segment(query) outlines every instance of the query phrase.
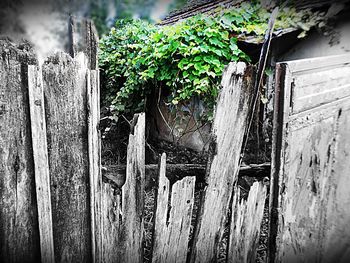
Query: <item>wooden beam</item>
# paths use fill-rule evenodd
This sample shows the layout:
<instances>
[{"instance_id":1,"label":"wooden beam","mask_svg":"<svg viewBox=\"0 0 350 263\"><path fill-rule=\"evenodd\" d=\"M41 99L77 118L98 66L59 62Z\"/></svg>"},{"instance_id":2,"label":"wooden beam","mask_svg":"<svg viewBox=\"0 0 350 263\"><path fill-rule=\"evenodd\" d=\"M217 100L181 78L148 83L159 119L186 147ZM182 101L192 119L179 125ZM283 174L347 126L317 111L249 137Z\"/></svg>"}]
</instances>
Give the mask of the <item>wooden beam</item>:
<instances>
[{"instance_id":1,"label":"wooden beam","mask_svg":"<svg viewBox=\"0 0 350 263\"><path fill-rule=\"evenodd\" d=\"M166 169L166 176L171 182L175 182L189 176L195 176L198 182L204 183L205 181L206 165L200 164L167 164ZM103 178L108 181L109 180L115 184L119 187L123 186L125 181L126 165L110 165L103 168ZM260 178L263 177L269 177L270 173L270 163L265 163L261 164L241 165L239 172L239 176L256 177ZM145 165L146 187L153 185L156 181L158 177L159 171L158 165L154 164Z\"/></svg>"}]
</instances>

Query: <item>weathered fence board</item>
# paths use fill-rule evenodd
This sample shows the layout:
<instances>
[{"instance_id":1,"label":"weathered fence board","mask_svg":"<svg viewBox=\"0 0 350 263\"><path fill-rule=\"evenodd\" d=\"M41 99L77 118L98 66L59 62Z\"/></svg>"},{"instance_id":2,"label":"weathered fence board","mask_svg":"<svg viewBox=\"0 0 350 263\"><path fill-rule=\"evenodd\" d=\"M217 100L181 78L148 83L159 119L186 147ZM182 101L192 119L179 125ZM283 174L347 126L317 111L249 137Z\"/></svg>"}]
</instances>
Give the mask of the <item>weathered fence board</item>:
<instances>
[{"instance_id":1,"label":"weathered fence board","mask_svg":"<svg viewBox=\"0 0 350 263\"><path fill-rule=\"evenodd\" d=\"M274 123L274 143L272 163L271 205L271 261L281 262L349 262L350 258L349 246L350 232L348 226L350 222L350 215L349 211L350 197L348 174L350 167L349 151L350 143L349 131L350 127L350 94L339 90L347 90L350 83L349 69L350 55L337 56L281 63L277 64L276 101L276 113ZM308 94L306 88L315 91ZM278 225L277 229L272 226Z\"/></svg>"},{"instance_id":2,"label":"weathered fence board","mask_svg":"<svg viewBox=\"0 0 350 263\"><path fill-rule=\"evenodd\" d=\"M68 54L58 53L43 64L43 75L48 144L49 162L50 167L54 238L55 246L55 256L56 262L86 262L91 261L91 242L89 176L88 131L86 107L87 103L86 73L87 67L84 56L80 56L73 60Z\"/></svg>"},{"instance_id":3,"label":"weathered fence board","mask_svg":"<svg viewBox=\"0 0 350 263\"><path fill-rule=\"evenodd\" d=\"M127 153L127 161L126 182L122 189L122 223L119 237L120 239L120 244L119 248L121 253L120 258L120 262L143 262L143 223L144 201L145 177L145 113L135 115L133 122L134 128L129 137L129 143Z\"/></svg>"},{"instance_id":4,"label":"weathered fence board","mask_svg":"<svg viewBox=\"0 0 350 263\"><path fill-rule=\"evenodd\" d=\"M227 212L229 208L230 199L232 195L233 185L238 176L240 155L244 133L247 123L247 118L249 114L253 91L253 67L247 67L243 62L231 63L226 69L223 76L222 85L223 87L218 102L213 125L213 131L215 142L212 146L214 152L214 156L208 169L209 174L207 180L207 185L204 195L200 212L191 255L191 262L211 262L216 260L218 245L222 237L225 225Z\"/></svg>"},{"instance_id":5,"label":"weathered fence board","mask_svg":"<svg viewBox=\"0 0 350 263\"><path fill-rule=\"evenodd\" d=\"M120 195L117 195L116 190L112 188L110 184L106 183L102 183L101 211L102 211L101 217L102 229L102 245L103 243L102 252L102 263L112 263L119 262L119 248L118 250L119 242L119 231L121 222L121 218Z\"/></svg>"},{"instance_id":6,"label":"weathered fence board","mask_svg":"<svg viewBox=\"0 0 350 263\"><path fill-rule=\"evenodd\" d=\"M88 71L86 76L88 104L88 132L89 152L90 186L90 198L91 220L92 251L93 261L96 262L102 262L102 248L101 209L102 175L101 177L100 142L99 119L100 118L99 101L99 73L95 70Z\"/></svg>"},{"instance_id":7,"label":"weathered fence board","mask_svg":"<svg viewBox=\"0 0 350 263\"><path fill-rule=\"evenodd\" d=\"M188 244L191 224L192 212L194 201L195 177L186 177L181 180L176 182L170 189L170 182L166 175L166 156L164 153L161 158L159 181L158 187L157 204L155 223L154 242L152 262L162 263L163 262L186 262L186 259L188 251ZM169 194L170 196L171 203L169 205Z\"/></svg>"},{"instance_id":8,"label":"weathered fence board","mask_svg":"<svg viewBox=\"0 0 350 263\"><path fill-rule=\"evenodd\" d=\"M40 238L41 258L41 262L45 262L49 263L54 262L54 246L53 239L52 216L49 169L47 143L45 115L43 85L41 72L35 65L30 65L28 68L28 87L30 111L31 129L33 152L35 176L36 196L38 211L38 218Z\"/></svg>"},{"instance_id":9,"label":"weathered fence board","mask_svg":"<svg viewBox=\"0 0 350 263\"><path fill-rule=\"evenodd\" d=\"M228 262L234 262L251 263L255 262L256 250L258 246L261 223L263 218L267 189L265 185L261 182L255 182L250 189L247 200L241 199L241 191L239 187L236 187L233 199L232 210L232 219L230 229L230 238L228 254Z\"/></svg>"},{"instance_id":10,"label":"weathered fence board","mask_svg":"<svg viewBox=\"0 0 350 263\"><path fill-rule=\"evenodd\" d=\"M5 40L0 40L0 155L0 262L40 262L39 226L38 226L36 202L32 143L30 126L27 71L28 64L35 65L36 61L34 53L28 45L24 44L18 47Z\"/></svg>"}]
</instances>

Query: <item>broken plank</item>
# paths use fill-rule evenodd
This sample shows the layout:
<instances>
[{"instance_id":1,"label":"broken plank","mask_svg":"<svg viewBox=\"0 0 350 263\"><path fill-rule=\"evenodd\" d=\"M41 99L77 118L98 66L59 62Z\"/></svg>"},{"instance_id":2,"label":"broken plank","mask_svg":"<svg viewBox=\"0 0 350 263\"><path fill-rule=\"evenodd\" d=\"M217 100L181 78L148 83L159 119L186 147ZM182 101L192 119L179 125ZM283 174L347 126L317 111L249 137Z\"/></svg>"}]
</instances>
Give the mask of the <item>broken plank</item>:
<instances>
[{"instance_id":1,"label":"broken plank","mask_svg":"<svg viewBox=\"0 0 350 263\"><path fill-rule=\"evenodd\" d=\"M247 200L241 199L241 192L238 186L235 189L232 206L232 217L230 227L230 235L228 255L228 262L234 262L251 263L256 262L256 252L259 242L259 235L264 212L267 191L267 187L261 182L255 182L250 189Z\"/></svg>"},{"instance_id":2,"label":"broken plank","mask_svg":"<svg viewBox=\"0 0 350 263\"><path fill-rule=\"evenodd\" d=\"M200 210L192 247L190 262L215 262L217 259L219 244L222 238L224 232L227 214L233 189L233 185L238 176L240 156L243 140L244 133L248 123L248 118L251 108L250 108L253 96L254 72L253 67L249 66L241 62L236 63L230 63L223 74L222 87L217 106L213 126L213 141L212 146L213 158L209 162L207 171L208 175L206 180L207 184L202 197L202 204Z\"/></svg>"},{"instance_id":3,"label":"broken plank","mask_svg":"<svg viewBox=\"0 0 350 263\"><path fill-rule=\"evenodd\" d=\"M49 168L46 129L44 99L42 77L41 71L35 65L28 65L28 89L29 97L30 117L34 164L35 176L36 197L38 210L38 218L40 239L41 261L44 262L54 262L54 246L53 237L52 216Z\"/></svg>"},{"instance_id":4,"label":"broken plank","mask_svg":"<svg viewBox=\"0 0 350 263\"><path fill-rule=\"evenodd\" d=\"M195 178L193 177L186 177L174 183L170 190L170 182L168 178L166 178L166 156L164 153L161 158L160 172L158 188L157 204L155 224L154 243L152 262L156 263L169 262L186 262L186 259L188 251L188 246L194 200ZM170 208L169 205L169 194L170 196Z\"/></svg>"},{"instance_id":5,"label":"broken plank","mask_svg":"<svg viewBox=\"0 0 350 263\"><path fill-rule=\"evenodd\" d=\"M145 179L145 113L134 115L133 123L134 127L133 132L129 136L129 141L127 153L127 158L126 181L122 189L122 223L121 230L119 234L121 244L119 248L121 253L120 258L120 262L143 262L143 235L144 231L143 226L144 199Z\"/></svg>"}]
</instances>

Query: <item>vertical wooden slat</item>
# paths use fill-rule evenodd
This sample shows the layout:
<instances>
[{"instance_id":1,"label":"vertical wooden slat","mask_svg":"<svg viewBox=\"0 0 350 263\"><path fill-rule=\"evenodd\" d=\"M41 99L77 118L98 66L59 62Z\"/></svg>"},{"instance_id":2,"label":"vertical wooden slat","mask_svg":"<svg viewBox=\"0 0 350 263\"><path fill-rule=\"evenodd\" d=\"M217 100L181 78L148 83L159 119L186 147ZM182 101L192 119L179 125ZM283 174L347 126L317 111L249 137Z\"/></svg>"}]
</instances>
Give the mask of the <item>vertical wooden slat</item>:
<instances>
[{"instance_id":1,"label":"vertical wooden slat","mask_svg":"<svg viewBox=\"0 0 350 263\"><path fill-rule=\"evenodd\" d=\"M28 82L27 77L28 65L32 65L36 64L36 59L34 54L27 45L21 49L11 43L7 40L0 40L0 152L0 262L40 262L40 253L39 232L35 192L34 163L33 163L28 94Z\"/></svg>"},{"instance_id":2,"label":"vertical wooden slat","mask_svg":"<svg viewBox=\"0 0 350 263\"><path fill-rule=\"evenodd\" d=\"M168 237L167 233L167 222L168 204L169 200L168 200L170 192L170 182L166 176L166 155L164 152L161 157L159 173L159 177L158 184L156 210L155 217L154 240L152 262L158 262L167 256L163 252L166 247L166 237Z\"/></svg>"},{"instance_id":3,"label":"vertical wooden slat","mask_svg":"<svg viewBox=\"0 0 350 263\"><path fill-rule=\"evenodd\" d=\"M168 201L170 192L170 183L165 173L166 169L166 156L164 153L161 158L160 172L158 188L157 204L155 224L154 243L152 262L156 263L167 262L186 262L186 259L188 251L188 244L191 224L192 212L194 201L195 177L186 177L181 180L174 183L171 190L171 200L170 207ZM168 211L170 208L169 218L168 217Z\"/></svg>"},{"instance_id":4,"label":"vertical wooden slat","mask_svg":"<svg viewBox=\"0 0 350 263\"><path fill-rule=\"evenodd\" d=\"M28 85L30 112L31 128L33 151L35 176L36 194L37 200L38 214L39 230L40 236L41 258L41 262L54 262L54 245L53 240L52 217L50 185L50 180L47 149L46 126L44 104L43 86L41 73L36 66L30 65L32 66L28 66Z\"/></svg>"},{"instance_id":5,"label":"vertical wooden slat","mask_svg":"<svg viewBox=\"0 0 350 263\"><path fill-rule=\"evenodd\" d=\"M51 183L51 192L53 216L53 222L55 249L55 262L91 262L91 240L89 174L88 141L86 76L87 66L86 58L82 55L73 60L68 54L58 53L54 56L49 58L43 65L43 74L45 105L47 128L48 148Z\"/></svg>"},{"instance_id":6,"label":"vertical wooden slat","mask_svg":"<svg viewBox=\"0 0 350 263\"><path fill-rule=\"evenodd\" d=\"M250 110L250 106L253 94L253 67L247 67L243 62L229 64L223 75L222 88L216 110L213 126L213 136L215 140L211 147L214 155L210 165L207 170L209 173L207 180L208 185L204 193L193 244L191 255L191 262L211 262L216 261L219 243L222 237L225 226L226 218L234 183L237 177L239 169L239 162L244 133L245 131Z\"/></svg>"},{"instance_id":7,"label":"vertical wooden slat","mask_svg":"<svg viewBox=\"0 0 350 263\"><path fill-rule=\"evenodd\" d=\"M101 180L102 182L100 167L100 143L99 120L99 100L98 98L99 94L98 71L94 70L88 70L86 76L88 100L88 125L89 161L90 185L90 198L91 220L92 251L93 262L102 262L101 253L102 248L101 231L101 194L102 188Z\"/></svg>"},{"instance_id":8,"label":"vertical wooden slat","mask_svg":"<svg viewBox=\"0 0 350 263\"><path fill-rule=\"evenodd\" d=\"M143 260L143 223L145 178L145 113L135 115L133 122L135 126L129 137L129 143L127 153L127 161L126 182L122 189L122 224L120 233L121 253L120 262L142 262Z\"/></svg>"},{"instance_id":9,"label":"vertical wooden slat","mask_svg":"<svg viewBox=\"0 0 350 263\"><path fill-rule=\"evenodd\" d=\"M120 250L118 249L119 243L119 234L121 214L120 211L121 210L120 203L120 195L117 195L116 190L108 183L102 183L101 211L102 211L101 217L101 221L103 226L102 239L102 262L106 263L110 263L121 262L118 254Z\"/></svg>"},{"instance_id":10,"label":"vertical wooden slat","mask_svg":"<svg viewBox=\"0 0 350 263\"><path fill-rule=\"evenodd\" d=\"M251 263L255 262L256 254L256 250L258 246L260 229L263 217L267 188L262 182L255 182L250 189L247 200L241 200L241 195L239 187L236 187L233 199L232 210L232 219L230 229L230 238L228 254L227 258L228 258L227 262L240 262L245 263L249 262Z\"/></svg>"}]
</instances>

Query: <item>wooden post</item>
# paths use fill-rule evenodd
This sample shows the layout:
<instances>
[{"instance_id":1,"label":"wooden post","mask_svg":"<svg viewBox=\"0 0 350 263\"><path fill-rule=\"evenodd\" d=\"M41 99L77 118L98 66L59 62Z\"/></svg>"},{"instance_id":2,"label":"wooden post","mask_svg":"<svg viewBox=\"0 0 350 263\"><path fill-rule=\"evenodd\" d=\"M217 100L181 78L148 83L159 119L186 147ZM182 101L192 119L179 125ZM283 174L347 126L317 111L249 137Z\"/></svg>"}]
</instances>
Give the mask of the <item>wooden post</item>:
<instances>
[{"instance_id":1,"label":"wooden post","mask_svg":"<svg viewBox=\"0 0 350 263\"><path fill-rule=\"evenodd\" d=\"M256 250L258 246L261 223L263 218L265 202L266 198L267 188L262 182L255 182L250 189L247 200L241 200L240 188L236 187L233 199L232 210L232 217L230 229L230 237L228 254L227 258L227 262L234 262L251 263L255 262L256 254Z\"/></svg>"},{"instance_id":2,"label":"wooden post","mask_svg":"<svg viewBox=\"0 0 350 263\"><path fill-rule=\"evenodd\" d=\"M143 225L145 172L145 113L135 115L133 122L134 128L129 137L129 143L127 153L127 161L126 182L122 189L122 224L120 234L119 236L121 244L120 248L121 250L120 262L143 262Z\"/></svg>"},{"instance_id":3,"label":"wooden post","mask_svg":"<svg viewBox=\"0 0 350 263\"><path fill-rule=\"evenodd\" d=\"M155 223L154 244L152 262L156 263L169 262L186 262L186 260L188 249L188 244L191 224L192 212L194 201L195 177L186 177L181 180L176 182L170 190L170 182L165 173L166 171L166 156L164 153L161 158L159 181L158 187L157 204ZM169 194L171 202L169 205Z\"/></svg>"},{"instance_id":4,"label":"wooden post","mask_svg":"<svg viewBox=\"0 0 350 263\"><path fill-rule=\"evenodd\" d=\"M47 148L46 127L44 103L43 86L41 73L36 66L30 65L28 68L28 85L30 110L31 128L33 151L35 175L36 197L37 201L39 229L40 236L41 262L54 263L54 245L53 240L52 217L50 186L50 179Z\"/></svg>"},{"instance_id":5,"label":"wooden post","mask_svg":"<svg viewBox=\"0 0 350 263\"><path fill-rule=\"evenodd\" d=\"M0 262L40 262L40 251L38 217L35 194L35 184L33 158L28 95L28 82L27 77L28 65L34 65L37 63L34 53L29 46L24 45L21 49L7 40L0 40L0 152Z\"/></svg>"},{"instance_id":6,"label":"wooden post","mask_svg":"<svg viewBox=\"0 0 350 263\"><path fill-rule=\"evenodd\" d=\"M191 255L191 262L212 262L216 261L219 243L222 237L225 226L227 212L232 194L233 185L237 178L239 169L239 162L244 133L246 128L253 94L253 88L254 80L252 67L247 67L243 62L237 63L230 63L223 75L222 88L215 114L213 126L213 135L214 141L212 145L213 158L208 167L207 187L203 195L202 202L195 233Z\"/></svg>"},{"instance_id":7,"label":"wooden post","mask_svg":"<svg viewBox=\"0 0 350 263\"><path fill-rule=\"evenodd\" d=\"M47 128L48 148L51 183L51 192L53 216L53 222L55 249L55 262L86 262L91 261L91 242L89 172L88 144L87 105L86 73L87 69L87 62L84 56L80 55L75 59L64 53L58 53L54 56L49 58L43 65L43 74L45 105Z\"/></svg>"}]
</instances>

